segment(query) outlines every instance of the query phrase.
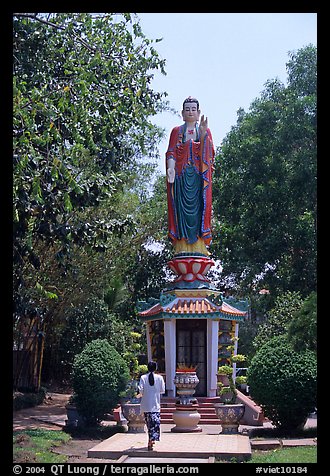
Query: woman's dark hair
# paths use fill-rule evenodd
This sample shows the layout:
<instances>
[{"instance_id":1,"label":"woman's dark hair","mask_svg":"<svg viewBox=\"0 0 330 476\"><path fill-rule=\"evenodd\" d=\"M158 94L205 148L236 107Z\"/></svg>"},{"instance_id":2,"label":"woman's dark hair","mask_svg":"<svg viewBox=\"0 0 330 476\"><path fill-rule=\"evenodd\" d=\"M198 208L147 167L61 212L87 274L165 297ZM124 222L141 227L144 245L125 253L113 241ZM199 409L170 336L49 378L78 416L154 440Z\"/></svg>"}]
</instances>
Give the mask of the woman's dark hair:
<instances>
[{"instance_id":1,"label":"woman's dark hair","mask_svg":"<svg viewBox=\"0 0 330 476\"><path fill-rule=\"evenodd\" d=\"M154 384L154 377L153 372L156 370L157 366L156 362L152 361L151 360L148 364L148 371L150 372L148 378L150 386L153 386Z\"/></svg>"}]
</instances>

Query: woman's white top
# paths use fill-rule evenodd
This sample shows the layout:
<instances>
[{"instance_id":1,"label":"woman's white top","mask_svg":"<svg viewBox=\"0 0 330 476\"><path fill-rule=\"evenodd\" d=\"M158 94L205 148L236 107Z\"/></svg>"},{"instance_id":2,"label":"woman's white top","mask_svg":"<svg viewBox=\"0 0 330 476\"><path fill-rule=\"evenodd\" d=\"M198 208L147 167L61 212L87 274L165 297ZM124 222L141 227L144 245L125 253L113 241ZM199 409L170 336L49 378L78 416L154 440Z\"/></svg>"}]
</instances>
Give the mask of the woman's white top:
<instances>
[{"instance_id":1,"label":"woman's white top","mask_svg":"<svg viewBox=\"0 0 330 476\"><path fill-rule=\"evenodd\" d=\"M162 376L154 373L154 385L150 386L148 378L149 378L149 373L141 376L139 384L139 391L142 395L140 409L141 414L145 412L160 412L160 394L165 393L165 385L164 380Z\"/></svg>"}]
</instances>

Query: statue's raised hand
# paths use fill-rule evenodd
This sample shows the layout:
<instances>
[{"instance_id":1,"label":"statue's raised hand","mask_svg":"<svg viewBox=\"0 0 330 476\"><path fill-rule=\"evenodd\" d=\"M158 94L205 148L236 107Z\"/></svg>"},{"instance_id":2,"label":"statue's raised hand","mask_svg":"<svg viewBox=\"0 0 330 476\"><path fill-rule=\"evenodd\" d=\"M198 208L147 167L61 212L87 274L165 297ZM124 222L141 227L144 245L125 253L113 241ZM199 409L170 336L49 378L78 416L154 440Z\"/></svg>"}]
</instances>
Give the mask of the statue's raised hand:
<instances>
[{"instance_id":1,"label":"statue's raised hand","mask_svg":"<svg viewBox=\"0 0 330 476\"><path fill-rule=\"evenodd\" d=\"M206 131L208 127L208 120L206 116L205 119L203 114L200 121L199 129L200 131L200 137L203 138L205 137Z\"/></svg>"}]
</instances>

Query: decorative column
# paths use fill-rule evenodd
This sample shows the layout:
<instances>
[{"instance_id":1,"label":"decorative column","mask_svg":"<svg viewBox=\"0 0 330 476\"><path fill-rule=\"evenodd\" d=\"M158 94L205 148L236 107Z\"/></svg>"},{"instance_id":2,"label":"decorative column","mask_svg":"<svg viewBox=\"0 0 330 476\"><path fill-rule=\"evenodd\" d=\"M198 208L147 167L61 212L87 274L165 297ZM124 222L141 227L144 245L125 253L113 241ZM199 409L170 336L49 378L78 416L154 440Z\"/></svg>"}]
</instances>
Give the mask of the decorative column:
<instances>
[{"instance_id":1,"label":"decorative column","mask_svg":"<svg viewBox=\"0 0 330 476\"><path fill-rule=\"evenodd\" d=\"M212 320L208 319L207 324L207 333L208 339L207 352L208 384L207 391L207 395L214 398L217 394L217 374L218 352L218 338L219 320Z\"/></svg>"},{"instance_id":2,"label":"decorative column","mask_svg":"<svg viewBox=\"0 0 330 476\"><path fill-rule=\"evenodd\" d=\"M147 351L148 361L149 363L152 359L151 338L150 326L148 323L147 326L147 330L146 334L147 342Z\"/></svg>"},{"instance_id":3,"label":"decorative column","mask_svg":"<svg viewBox=\"0 0 330 476\"><path fill-rule=\"evenodd\" d=\"M234 351L234 355L238 354L237 353L238 347L238 336L239 324L237 321L235 324L235 334ZM237 365L235 361L233 364L233 378L235 384L236 378L236 367Z\"/></svg>"},{"instance_id":4,"label":"decorative column","mask_svg":"<svg viewBox=\"0 0 330 476\"><path fill-rule=\"evenodd\" d=\"M165 351L165 359L166 379L166 383L167 395L170 397L175 397L175 386L173 381L174 379L176 368L176 319L165 319L164 322Z\"/></svg>"}]
</instances>

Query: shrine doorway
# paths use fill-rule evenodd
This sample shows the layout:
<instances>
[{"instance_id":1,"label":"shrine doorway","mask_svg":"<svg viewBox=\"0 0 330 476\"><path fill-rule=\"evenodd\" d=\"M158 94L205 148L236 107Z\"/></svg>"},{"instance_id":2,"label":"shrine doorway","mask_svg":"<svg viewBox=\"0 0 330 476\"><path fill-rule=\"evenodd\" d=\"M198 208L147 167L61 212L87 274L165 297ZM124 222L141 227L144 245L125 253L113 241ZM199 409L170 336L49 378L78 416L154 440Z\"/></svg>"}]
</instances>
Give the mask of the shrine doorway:
<instances>
[{"instance_id":1,"label":"shrine doorway","mask_svg":"<svg viewBox=\"0 0 330 476\"><path fill-rule=\"evenodd\" d=\"M193 365L197 365L197 369L196 372L199 379L199 383L196 388L194 396L206 396L207 392L207 354L206 349L207 319L178 319L176 322L176 362L184 364L188 366Z\"/></svg>"}]
</instances>

